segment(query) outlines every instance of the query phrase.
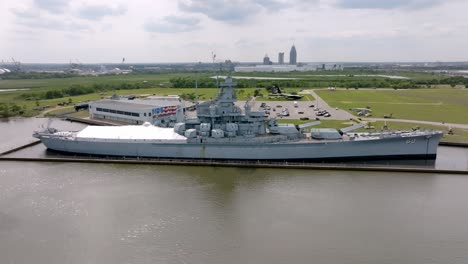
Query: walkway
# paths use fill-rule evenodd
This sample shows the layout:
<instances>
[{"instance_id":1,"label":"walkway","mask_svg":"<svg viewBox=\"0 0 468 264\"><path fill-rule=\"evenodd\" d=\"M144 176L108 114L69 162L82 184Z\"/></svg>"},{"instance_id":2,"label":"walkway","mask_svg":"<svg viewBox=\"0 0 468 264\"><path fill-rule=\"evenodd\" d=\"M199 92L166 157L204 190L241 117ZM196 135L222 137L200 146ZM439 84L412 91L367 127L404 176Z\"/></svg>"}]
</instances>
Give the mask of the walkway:
<instances>
[{"instance_id":1,"label":"walkway","mask_svg":"<svg viewBox=\"0 0 468 264\"><path fill-rule=\"evenodd\" d=\"M330 106L329 106L327 102L320 97L318 95L314 90L307 90L304 92L306 92L312 95L315 99L315 106L316 108L320 108L321 110L325 110L331 114L330 120L349 120L357 117L342 109L337 109Z\"/></svg>"}]
</instances>

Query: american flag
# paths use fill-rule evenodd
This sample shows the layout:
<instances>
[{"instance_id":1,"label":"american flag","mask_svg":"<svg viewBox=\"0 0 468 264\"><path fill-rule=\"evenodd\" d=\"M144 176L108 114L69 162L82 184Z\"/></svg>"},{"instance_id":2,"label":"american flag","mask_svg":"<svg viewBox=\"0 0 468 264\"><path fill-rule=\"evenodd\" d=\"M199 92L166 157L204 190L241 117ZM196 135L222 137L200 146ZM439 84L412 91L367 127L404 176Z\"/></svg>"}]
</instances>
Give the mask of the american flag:
<instances>
[{"instance_id":1,"label":"american flag","mask_svg":"<svg viewBox=\"0 0 468 264\"><path fill-rule=\"evenodd\" d=\"M167 107L163 107L157 108L152 110L153 114L153 117L159 117L172 115L176 114L177 110L177 106L165 106Z\"/></svg>"}]
</instances>

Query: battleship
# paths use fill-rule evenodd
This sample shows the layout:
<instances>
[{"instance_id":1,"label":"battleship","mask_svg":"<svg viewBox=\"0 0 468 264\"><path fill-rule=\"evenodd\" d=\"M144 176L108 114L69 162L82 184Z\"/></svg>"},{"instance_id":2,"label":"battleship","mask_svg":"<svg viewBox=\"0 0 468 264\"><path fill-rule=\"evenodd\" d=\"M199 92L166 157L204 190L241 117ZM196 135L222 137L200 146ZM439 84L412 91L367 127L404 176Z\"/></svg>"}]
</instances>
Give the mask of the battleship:
<instances>
[{"instance_id":1,"label":"battleship","mask_svg":"<svg viewBox=\"0 0 468 264\"><path fill-rule=\"evenodd\" d=\"M229 75L218 87L218 93L215 99L197 104L195 117L190 118L185 115L183 104L179 105L171 126L162 127L156 122L152 124L117 126L89 126L80 131L61 131L51 128L34 132L33 136L41 140L47 148L56 151L87 155L153 158L268 161L295 161L393 159L436 159L438 143L443 135L441 131L427 130L358 132L353 132L365 125L357 124L343 129L325 128L312 128L321 122L316 121L300 125L278 123L275 118L269 118L263 110L253 110L248 99L243 108L236 105L235 83Z\"/></svg>"}]
</instances>

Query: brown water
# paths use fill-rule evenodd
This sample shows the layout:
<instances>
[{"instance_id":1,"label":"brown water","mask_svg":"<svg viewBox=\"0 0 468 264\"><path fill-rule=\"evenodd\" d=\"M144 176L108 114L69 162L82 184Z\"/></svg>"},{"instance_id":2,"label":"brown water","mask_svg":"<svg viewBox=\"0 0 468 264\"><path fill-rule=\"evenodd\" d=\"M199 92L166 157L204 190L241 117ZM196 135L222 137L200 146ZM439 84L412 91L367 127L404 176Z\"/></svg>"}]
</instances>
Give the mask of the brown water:
<instances>
[{"instance_id":1,"label":"brown water","mask_svg":"<svg viewBox=\"0 0 468 264\"><path fill-rule=\"evenodd\" d=\"M326 264L347 263L468 263L468 177L459 175L325 171L280 169L260 169L133 165L9 162L0 162L0 263L322 263ZM2 148L29 140L20 136L30 134L25 127L38 125L34 122L7 126L18 130L14 134L0 122L1 139L8 132L14 139L0 142ZM441 162L446 166L464 167L467 160L455 159L466 154L465 149L444 148L447 152ZM28 155L45 154L38 147L37 152Z\"/></svg>"}]
</instances>

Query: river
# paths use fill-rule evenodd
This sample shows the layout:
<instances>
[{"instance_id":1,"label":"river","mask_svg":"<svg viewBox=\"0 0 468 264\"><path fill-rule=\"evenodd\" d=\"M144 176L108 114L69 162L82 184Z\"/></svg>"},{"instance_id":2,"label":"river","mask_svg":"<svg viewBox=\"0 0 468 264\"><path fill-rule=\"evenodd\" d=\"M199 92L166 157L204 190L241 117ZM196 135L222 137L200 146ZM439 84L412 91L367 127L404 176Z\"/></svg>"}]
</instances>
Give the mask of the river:
<instances>
[{"instance_id":1,"label":"river","mask_svg":"<svg viewBox=\"0 0 468 264\"><path fill-rule=\"evenodd\" d=\"M264 169L102 164L10 162L0 162L0 255L3 263L322 263L326 264L347 263L413 263L468 263L468 202L468 177L462 175L329 171L286 169ZM30 133L47 122L35 118L0 122L0 144L2 151L31 141ZM441 148L435 167L466 169L468 153L466 149ZM53 126L80 130L82 124L54 121ZM35 150L27 151L23 155L47 155L39 144Z\"/></svg>"}]
</instances>

